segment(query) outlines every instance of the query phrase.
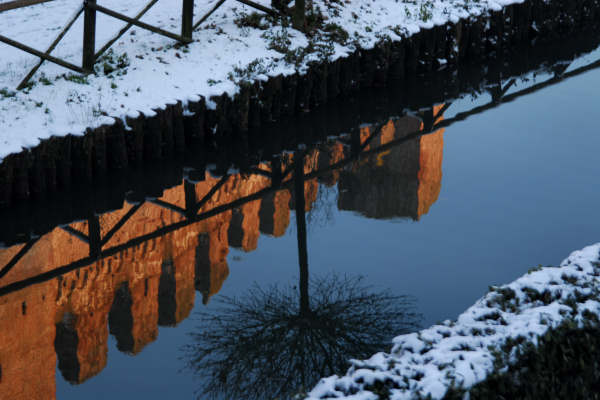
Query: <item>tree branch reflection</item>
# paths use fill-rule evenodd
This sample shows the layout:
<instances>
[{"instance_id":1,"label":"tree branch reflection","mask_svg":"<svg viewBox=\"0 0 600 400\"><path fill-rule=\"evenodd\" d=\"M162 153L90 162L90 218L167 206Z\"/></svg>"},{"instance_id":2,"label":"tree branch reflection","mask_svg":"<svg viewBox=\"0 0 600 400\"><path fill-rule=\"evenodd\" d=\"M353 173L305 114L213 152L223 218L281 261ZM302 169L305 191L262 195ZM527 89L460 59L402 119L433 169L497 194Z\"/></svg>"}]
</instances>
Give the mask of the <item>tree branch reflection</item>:
<instances>
[{"instance_id":1,"label":"tree branch reflection","mask_svg":"<svg viewBox=\"0 0 600 400\"><path fill-rule=\"evenodd\" d=\"M202 324L198 331L191 334L193 343L185 347L187 367L201 378L203 387L199 392L200 397L219 398L269 399L288 398L314 385L320 377L344 372L349 358L365 358L388 347L391 336L412 331L418 327L420 316L414 312L414 301L411 297L394 295L389 291L376 291L360 277L329 275L311 279L309 298L303 300L304 295L293 285L283 287L276 285L265 288L255 285L240 297L220 297L216 309L199 312ZM309 300L308 312L302 304Z\"/></svg>"}]
</instances>

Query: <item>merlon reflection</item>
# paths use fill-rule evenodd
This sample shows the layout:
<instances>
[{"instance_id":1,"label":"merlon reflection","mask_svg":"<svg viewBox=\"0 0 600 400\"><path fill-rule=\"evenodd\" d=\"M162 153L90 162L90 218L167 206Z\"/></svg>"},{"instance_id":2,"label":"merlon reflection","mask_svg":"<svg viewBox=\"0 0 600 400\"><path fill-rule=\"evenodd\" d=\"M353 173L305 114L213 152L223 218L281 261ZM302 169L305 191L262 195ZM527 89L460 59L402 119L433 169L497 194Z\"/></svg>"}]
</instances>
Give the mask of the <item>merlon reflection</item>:
<instances>
[{"instance_id":1,"label":"merlon reflection","mask_svg":"<svg viewBox=\"0 0 600 400\"><path fill-rule=\"evenodd\" d=\"M247 251L257 249L260 235L284 236L290 224L291 210L298 206L307 213L315 207L320 185L339 187L338 208L356 211L370 218L408 217L417 219L426 213L437 197L441 183L441 159L443 152L443 131L393 143L423 129L421 118L406 116L380 124L358 129L347 137L292 154L285 153L241 173L214 177L210 172L195 173L195 182L185 178L181 184L164 191L161 197L124 203L121 209L99 215L91 213L83 219L54 229L46 234L0 250L0 361L1 370L0 397L15 399L55 398L55 365L67 382L79 384L100 373L107 365L109 335L113 336L120 351L135 355L159 336L158 326L175 326L190 315L197 291L205 305L220 290L229 273L227 258L230 246ZM383 189L391 184L394 189L391 195Z\"/></svg>"}]
</instances>

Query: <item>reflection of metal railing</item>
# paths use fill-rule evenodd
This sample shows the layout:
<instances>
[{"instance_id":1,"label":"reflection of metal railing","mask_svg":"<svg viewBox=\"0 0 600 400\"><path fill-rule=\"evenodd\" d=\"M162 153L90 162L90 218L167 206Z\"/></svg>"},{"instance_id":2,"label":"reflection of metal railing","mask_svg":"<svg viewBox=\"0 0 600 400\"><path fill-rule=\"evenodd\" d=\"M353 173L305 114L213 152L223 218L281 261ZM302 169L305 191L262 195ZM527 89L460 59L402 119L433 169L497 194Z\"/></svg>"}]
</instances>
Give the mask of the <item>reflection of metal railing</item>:
<instances>
[{"instance_id":1,"label":"reflection of metal railing","mask_svg":"<svg viewBox=\"0 0 600 400\"><path fill-rule=\"evenodd\" d=\"M294 181L299 179L303 181L309 179L307 173L299 177L294 171L298 172L297 163L302 168L304 160L301 156L285 167L279 158L274 158L270 163L271 169L253 168L249 173L269 178L271 182L270 186L252 194L213 208L204 212L198 212L218 191L221 187L227 183L231 176L226 174L215 184L203 198L197 199L194 185L184 180L185 204L183 208L160 199L149 199L135 205L102 237L100 229L99 216L91 215L87 219L89 233L86 234L70 226L63 226L60 228L89 246L89 256L69 264L21 281L0 288L0 296L33 284L44 282L90 264L100 259L106 258L150 240L193 224L210 218L283 189L293 189ZM184 220L163 227L151 233L139 236L119 245L103 249L108 242L146 202L177 213L184 217ZM33 238L0 270L0 278L9 273L40 238ZM381 130L373 130L372 134L360 147L364 149L374 137L378 135ZM346 164L351 162L357 158L353 155L347 159ZM329 171L324 169L322 175Z\"/></svg>"},{"instance_id":2,"label":"reflection of metal railing","mask_svg":"<svg viewBox=\"0 0 600 400\"><path fill-rule=\"evenodd\" d=\"M24 89L45 60L79 73L86 74L92 72L96 61L104 53L133 26L135 26L172 39L184 44L192 42L192 32L223 4L225 0L219 0L215 6L197 22L193 23L194 0L182 0L181 27L181 34L176 34L162 29L153 25L145 23L140 20L159 0L152 0L139 12L133 18L97 4L97 0L83 0L82 4L68 21L47 49L43 52L29 46L16 40L0 35L0 42L4 43L40 58L40 60L18 85L17 89ZM82 14L84 15L82 62L81 67L65 60L51 55L52 52ZM96 15L97 11L104 14L128 23L98 51L96 51ZM36 5L55 0L17 0L6 3L0 4L0 12ZM235 0L246 5L275 16L279 15L276 11L249 0Z\"/></svg>"},{"instance_id":3,"label":"reflection of metal railing","mask_svg":"<svg viewBox=\"0 0 600 400\"><path fill-rule=\"evenodd\" d=\"M409 141L450 126L457 122L495 107L502 103L509 102L600 66L600 60L566 73L562 73L551 78L546 81L510 94L506 92L515 84L514 80L510 80L505 86L499 85L493 90L491 103L486 104L441 120L442 115L450 108L451 102L437 109L433 107L419 114L424 124L422 129L410 133L375 148L369 148L374 138L379 135L386 122L377 124L368 137L361 139L359 130L354 130L348 139L344 139L350 150L349 156L324 168L306 173L296 164L305 162L298 156L288 165L284 165L280 157L274 157L270 162L270 169L255 167L249 169L246 173L264 176L270 180L269 186L254 193L203 212L199 212L229 179L231 175L224 175L203 198L198 199L193 184L184 180L185 206L181 207L159 199L147 200L134 205L102 238L98 215L90 215L87 220L89 231L87 235L68 226L61 228L81 241L89 245L89 256L82 259L30 278L15 282L0 288L0 296L13 292L34 284L44 282L88 265L100 259L106 258L150 240L241 206L283 189L294 190L297 182L322 177L353 162L384 152ZM162 227L151 233L134 238L125 243L103 249L108 242L146 202L150 203L177 213L184 217L184 220ZM36 242L39 238L32 238L20 250L0 271L0 279L11 271Z\"/></svg>"}]
</instances>

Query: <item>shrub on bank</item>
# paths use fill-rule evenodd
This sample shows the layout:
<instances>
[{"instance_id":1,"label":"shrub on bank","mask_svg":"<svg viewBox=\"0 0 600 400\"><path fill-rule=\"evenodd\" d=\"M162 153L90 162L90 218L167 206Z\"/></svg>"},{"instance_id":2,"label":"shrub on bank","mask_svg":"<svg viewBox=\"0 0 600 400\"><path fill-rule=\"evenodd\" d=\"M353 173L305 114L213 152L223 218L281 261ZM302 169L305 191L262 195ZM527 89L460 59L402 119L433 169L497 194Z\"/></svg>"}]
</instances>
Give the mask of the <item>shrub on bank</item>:
<instances>
[{"instance_id":1,"label":"shrub on bank","mask_svg":"<svg viewBox=\"0 0 600 400\"><path fill-rule=\"evenodd\" d=\"M517 361L507 368L502 354L497 356L499 367L484 381L474 386L469 391L469 399L521 399L525 400L544 399L600 399L600 328L597 319L592 319L585 327L579 328L572 320L568 320L539 338L539 343L537 347L529 342L519 345ZM466 392L464 389L450 388L444 399L449 400L463 400Z\"/></svg>"}]
</instances>

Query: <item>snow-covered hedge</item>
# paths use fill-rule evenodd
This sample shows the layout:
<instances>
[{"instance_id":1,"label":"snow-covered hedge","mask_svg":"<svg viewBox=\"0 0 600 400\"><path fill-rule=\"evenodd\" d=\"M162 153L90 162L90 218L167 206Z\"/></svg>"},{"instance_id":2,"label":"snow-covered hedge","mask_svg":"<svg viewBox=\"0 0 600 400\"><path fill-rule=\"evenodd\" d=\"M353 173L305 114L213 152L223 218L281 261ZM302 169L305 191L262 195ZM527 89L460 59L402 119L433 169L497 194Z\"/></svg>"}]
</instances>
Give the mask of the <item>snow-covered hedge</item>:
<instances>
[{"instance_id":1,"label":"snow-covered hedge","mask_svg":"<svg viewBox=\"0 0 600 400\"><path fill-rule=\"evenodd\" d=\"M397 399L431 398L442 399L450 389L463 391L484 380L490 375L507 371L510 365L516 363L525 346L537 346L540 339L549 332L566 325L583 328L597 323L600 310L600 244L596 244L574 252L558 267L538 267L511 283L503 286L490 288L490 292L459 316L455 322L451 321L414 333L395 337L390 353L378 353L366 360L352 360L352 366L344 377L334 376L322 379L310 393L308 399L334 399L371 400L382 398Z\"/></svg>"}]
</instances>

